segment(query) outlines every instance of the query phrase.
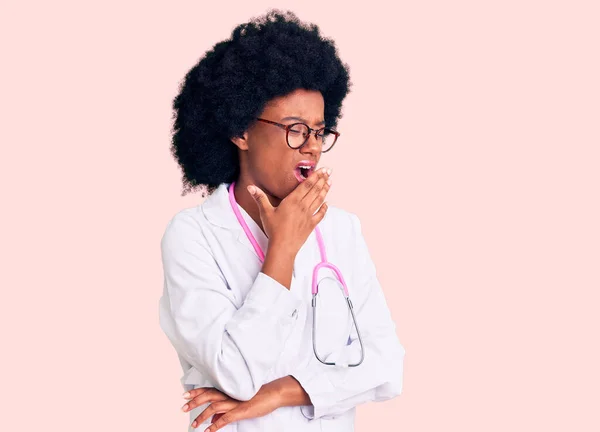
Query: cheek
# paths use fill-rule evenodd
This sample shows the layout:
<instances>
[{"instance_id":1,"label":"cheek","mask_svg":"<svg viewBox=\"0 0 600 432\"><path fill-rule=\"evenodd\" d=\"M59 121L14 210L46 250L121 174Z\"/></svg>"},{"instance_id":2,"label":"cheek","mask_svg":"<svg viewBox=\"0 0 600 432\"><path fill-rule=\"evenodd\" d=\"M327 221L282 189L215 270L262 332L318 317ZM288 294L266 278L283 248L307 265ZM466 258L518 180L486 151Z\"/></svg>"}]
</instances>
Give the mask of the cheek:
<instances>
[{"instance_id":1,"label":"cheek","mask_svg":"<svg viewBox=\"0 0 600 432\"><path fill-rule=\"evenodd\" d=\"M281 158L282 153L286 150L287 146L285 142L281 143L281 137L277 135L265 133L257 134L252 137L249 143L249 148L252 154L251 155L253 162L262 163L267 160L277 160L277 158Z\"/></svg>"},{"instance_id":2,"label":"cheek","mask_svg":"<svg viewBox=\"0 0 600 432\"><path fill-rule=\"evenodd\" d=\"M285 143L278 142L276 139L265 137L266 139L255 143L254 150L251 155L253 165L262 173L268 173L269 176L274 176L281 180L281 174L293 174L290 169L293 164L293 150L288 147ZM285 172L290 170L290 173Z\"/></svg>"},{"instance_id":3,"label":"cheek","mask_svg":"<svg viewBox=\"0 0 600 432\"><path fill-rule=\"evenodd\" d=\"M276 195L280 197L286 196L298 183L293 170L294 162L299 158L294 155L295 150L289 148L285 141L285 136L282 138L278 133L270 134L254 135L250 144L251 150L249 155L254 178L261 182L267 187Z\"/></svg>"}]
</instances>

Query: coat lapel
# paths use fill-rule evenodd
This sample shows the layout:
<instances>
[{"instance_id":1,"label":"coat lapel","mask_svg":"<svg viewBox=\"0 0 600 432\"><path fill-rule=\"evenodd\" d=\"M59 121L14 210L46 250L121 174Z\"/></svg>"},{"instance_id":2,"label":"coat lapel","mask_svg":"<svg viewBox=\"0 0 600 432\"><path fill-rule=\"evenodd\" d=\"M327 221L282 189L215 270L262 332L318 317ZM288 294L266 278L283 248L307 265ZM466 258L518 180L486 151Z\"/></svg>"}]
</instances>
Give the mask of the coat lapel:
<instances>
[{"instance_id":1,"label":"coat lapel","mask_svg":"<svg viewBox=\"0 0 600 432\"><path fill-rule=\"evenodd\" d=\"M252 253L256 260L260 262L258 256L246 234L237 219L234 213L229 200L229 189L230 183L222 183L203 203L201 207L205 216L210 223L227 231L239 244ZM264 253L266 253L268 243L268 239L260 228L241 206L237 205L241 213L257 241ZM297 273L296 270L297 265L302 258L303 250L307 247L306 242L296 256L292 277L295 278ZM314 233L309 236L309 242Z\"/></svg>"},{"instance_id":2,"label":"coat lapel","mask_svg":"<svg viewBox=\"0 0 600 432\"><path fill-rule=\"evenodd\" d=\"M258 260L258 256L242 227L236 217L229 200L229 189L230 183L222 183L203 203L201 207L205 216L210 223L226 230L234 237L236 241L251 252ZM241 214L264 253L268 244L268 239L257 224L252 219L242 207L238 205Z\"/></svg>"}]
</instances>

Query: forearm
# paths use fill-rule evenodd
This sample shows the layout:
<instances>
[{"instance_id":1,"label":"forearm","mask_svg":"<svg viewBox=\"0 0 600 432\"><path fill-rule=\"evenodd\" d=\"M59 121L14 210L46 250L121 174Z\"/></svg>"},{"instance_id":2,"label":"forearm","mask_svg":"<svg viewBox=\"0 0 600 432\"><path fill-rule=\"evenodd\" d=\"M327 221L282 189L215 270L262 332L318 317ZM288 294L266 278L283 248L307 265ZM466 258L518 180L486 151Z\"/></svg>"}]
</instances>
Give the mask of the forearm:
<instances>
[{"instance_id":1,"label":"forearm","mask_svg":"<svg viewBox=\"0 0 600 432\"><path fill-rule=\"evenodd\" d=\"M268 388L274 389L277 396L278 401L277 403L278 407L295 406L302 406L311 405L311 401L308 395L298 381L293 376L285 376L269 383L264 386L265 390Z\"/></svg>"},{"instance_id":2,"label":"forearm","mask_svg":"<svg viewBox=\"0 0 600 432\"><path fill-rule=\"evenodd\" d=\"M400 394L402 389L404 349L397 339L395 333L390 330L388 335L382 334L376 337L370 336L364 340L366 353L364 361L360 366L353 368L329 367L314 363L292 373L310 397L311 403L314 408L306 411L308 418L318 418L328 415L337 415L363 403L390 399ZM352 344L326 357L326 361L334 362L339 361L346 364L354 362L359 355L360 348L356 339Z\"/></svg>"},{"instance_id":3,"label":"forearm","mask_svg":"<svg viewBox=\"0 0 600 432\"><path fill-rule=\"evenodd\" d=\"M290 249L282 242L277 242L274 240L269 245L262 268L262 272L278 282L289 290L291 285L292 274L293 270L296 253Z\"/></svg>"}]
</instances>

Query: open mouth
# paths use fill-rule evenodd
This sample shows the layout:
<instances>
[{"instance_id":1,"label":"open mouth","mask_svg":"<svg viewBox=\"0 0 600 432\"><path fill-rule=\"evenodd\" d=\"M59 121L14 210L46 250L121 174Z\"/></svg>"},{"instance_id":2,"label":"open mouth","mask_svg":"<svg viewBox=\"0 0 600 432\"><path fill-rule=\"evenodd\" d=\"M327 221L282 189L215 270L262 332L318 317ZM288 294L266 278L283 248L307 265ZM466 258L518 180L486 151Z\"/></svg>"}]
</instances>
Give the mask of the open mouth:
<instances>
[{"instance_id":1,"label":"open mouth","mask_svg":"<svg viewBox=\"0 0 600 432\"><path fill-rule=\"evenodd\" d=\"M294 171L297 179L301 182L307 179L314 170L314 165L310 164L300 164L296 166L295 171Z\"/></svg>"}]
</instances>

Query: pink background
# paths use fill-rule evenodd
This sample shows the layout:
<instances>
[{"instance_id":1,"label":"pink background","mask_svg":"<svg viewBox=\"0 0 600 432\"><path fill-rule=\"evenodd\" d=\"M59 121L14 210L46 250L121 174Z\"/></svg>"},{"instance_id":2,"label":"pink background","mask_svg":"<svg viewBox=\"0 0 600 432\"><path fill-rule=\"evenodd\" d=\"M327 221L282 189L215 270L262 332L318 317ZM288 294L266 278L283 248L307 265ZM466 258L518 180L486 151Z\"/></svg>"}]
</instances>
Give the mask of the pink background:
<instances>
[{"instance_id":1,"label":"pink background","mask_svg":"<svg viewBox=\"0 0 600 432\"><path fill-rule=\"evenodd\" d=\"M317 22L325 35L334 38L355 82L338 127L344 138L322 162L334 168L331 204L358 213L406 353L404 394L392 401L359 407L356 430L433 431L600 431L599 313L600 265L600 8L595 1L478 1L360 2L281 2L276 6L293 10L304 20ZM178 210L201 203L199 194L180 197L180 173L169 153L172 99L185 72L215 43L227 37L234 26L264 12L274 2L75 2L34 2L4 4L1 15L2 56L2 155L1 159L2 215L2 430L102 431L111 430L186 431L188 415L181 412L180 365L158 322L158 301L163 287L159 243L167 222Z\"/></svg>"}]
</instances>

